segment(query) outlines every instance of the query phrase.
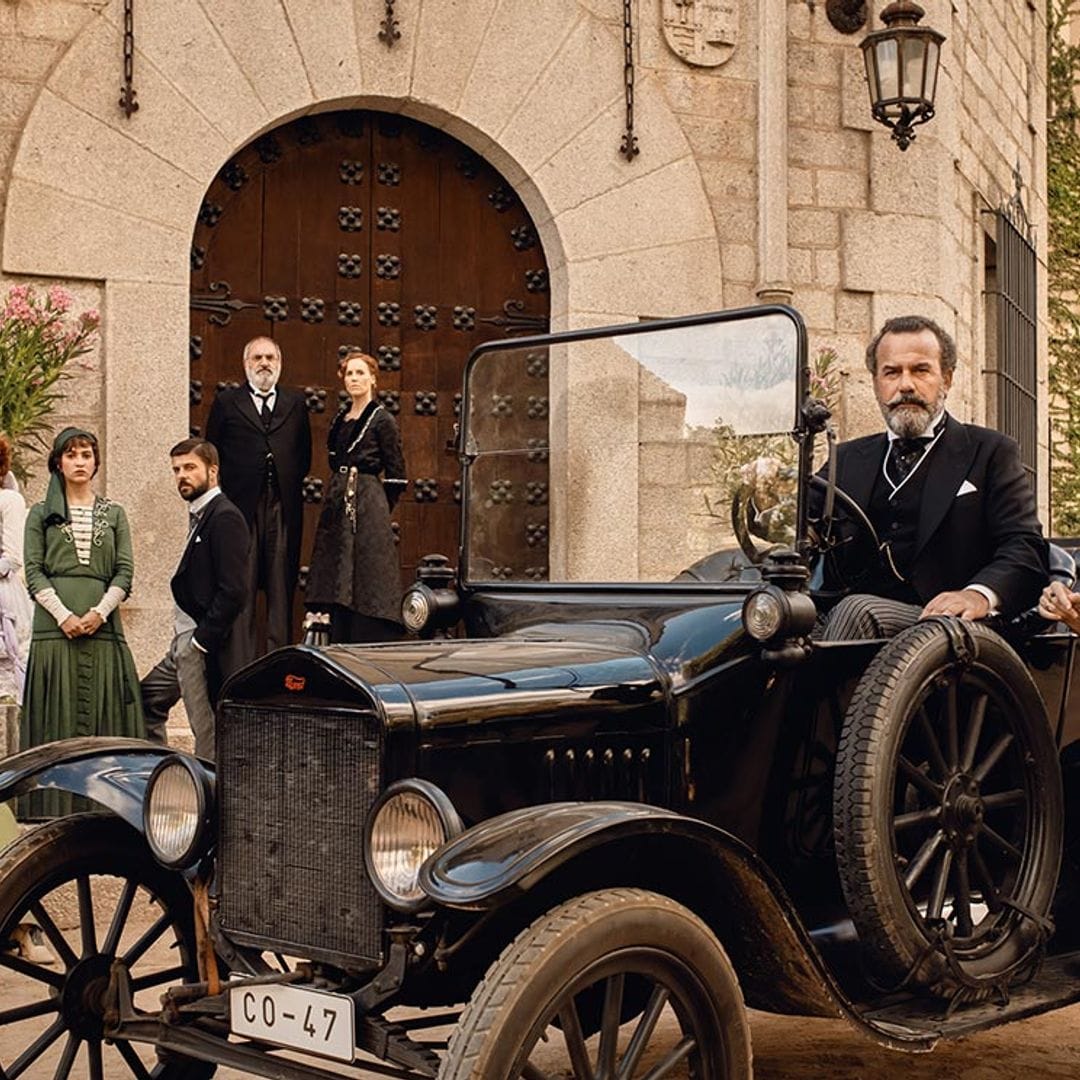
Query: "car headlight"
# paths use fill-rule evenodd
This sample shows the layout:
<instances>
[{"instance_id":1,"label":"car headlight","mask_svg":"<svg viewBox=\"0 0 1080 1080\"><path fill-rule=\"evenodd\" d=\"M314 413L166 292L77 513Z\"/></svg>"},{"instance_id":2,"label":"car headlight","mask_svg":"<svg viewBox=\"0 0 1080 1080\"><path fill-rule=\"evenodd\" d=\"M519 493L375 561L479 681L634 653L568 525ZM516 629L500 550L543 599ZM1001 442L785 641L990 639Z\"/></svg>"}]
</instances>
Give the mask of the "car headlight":
<instances>
[{"instance_id":1,"label":"car headlight","mask_svg":"<svg viewBox=\"0 0 1080 1080\"><path fill-rule=\"evenodd\" d=\"M426 899L418 883L420 868L429 856L449 840L462 833L463 825L450 800L436 785L422 779L408 779L393 784L380 796L369 817L365 845L365 862L373 885L387 904L400 911L415 911L424 905Z\"/></svg>"},{"instance_id":2,"label":"car headlight","mask_svg":"<svg viewBox=\"0 0 1080 1080\"><path fill-rule=\"evenodd\" d=\"M401 611L403 623L408 630L415 633L421 632L428 623L432 615L434 607L431 589L424 584L414 584L404 594L402 601Z\"/></svg>"},{"instance_id":3,"label":"car headlight","mask_svg":"<svg viewBox=\"0 0 1080 1080\"><path fill-rule=\"evenodd\" d=\"M179 756L162 759L151 775L144 800L144 832L154 856L164 865L175 868L185 868L196 862L203 853L211 815L212 790L209 778L194 762Z\"/></svg>"},{"instance_id":4,"label":"car headlight","mask_svg":"<svg viewBox=\"0 0 1080 1080\"><path fill-rule=\"evenodd\" d=\"M743 624L748 634L756 640L765 641L777 635L783 627L785 610L785 606L782 601L782 591L767 586L750 594L745 601L743 608Z\"/></svg>"},{"instance_id":5,"label":"car headlight","mask_svg":"<svg viewBox=\"0 0 1080 1080\"><path fill-rule=\"evenodd\" d=\"M764 642L780 636L796 638L811 634L816 618L816 606L811 596L807 592L800 590L784 589L776 585L765 585L753 591L745 600L742 611L742 621L747 633L757 641Z\"/></svg>"}]
</instances>

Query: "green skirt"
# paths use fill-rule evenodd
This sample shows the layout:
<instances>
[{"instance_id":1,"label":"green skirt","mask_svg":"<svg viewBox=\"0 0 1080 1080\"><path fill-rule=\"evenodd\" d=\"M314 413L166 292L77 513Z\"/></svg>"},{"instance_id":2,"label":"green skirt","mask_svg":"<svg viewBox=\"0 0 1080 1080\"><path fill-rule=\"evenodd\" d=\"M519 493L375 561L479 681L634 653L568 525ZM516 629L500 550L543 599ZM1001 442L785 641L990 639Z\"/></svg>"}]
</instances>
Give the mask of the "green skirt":
<instances>
[{"instance_id":1,"label":"green skirt","mask_svg":"<svg viewBox=\"0 0 1080 1080\"><path fill-rule=\"evenodd\" d=\"M20 728L20 749L25 749L61 739L86 736L146 737L138 677L127 642L104 629L97 636L76 638L36 637L31 642ZM19 816L24 819L59 816L95 807L64 792L37 791L19 801Z\"/></svg>"}]
</instances>

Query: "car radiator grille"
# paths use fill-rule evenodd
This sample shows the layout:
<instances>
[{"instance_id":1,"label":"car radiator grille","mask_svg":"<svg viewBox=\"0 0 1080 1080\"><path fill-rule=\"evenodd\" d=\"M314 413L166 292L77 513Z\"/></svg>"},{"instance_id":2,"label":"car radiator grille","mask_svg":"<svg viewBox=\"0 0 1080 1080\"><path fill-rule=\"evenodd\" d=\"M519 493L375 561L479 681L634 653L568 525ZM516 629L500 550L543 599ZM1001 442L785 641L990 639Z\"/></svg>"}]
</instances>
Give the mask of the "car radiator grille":
<instances>
[{"instance_id":1,"label":"car radiator grille","mask_svg":"<svg viewBox=\"0 0 1080 1080\"><path fill-rule=\"evenodd\" d=\"M371 714L322 711L316 713L228 704L220 714L217 728L219 824L218 878L219 892L218 923L237 942L310 958L340 962L342 958L379 961L382 954L382 907L363 866L364 824L381 786L380 721Z\"/></svg>"}]
</instances>

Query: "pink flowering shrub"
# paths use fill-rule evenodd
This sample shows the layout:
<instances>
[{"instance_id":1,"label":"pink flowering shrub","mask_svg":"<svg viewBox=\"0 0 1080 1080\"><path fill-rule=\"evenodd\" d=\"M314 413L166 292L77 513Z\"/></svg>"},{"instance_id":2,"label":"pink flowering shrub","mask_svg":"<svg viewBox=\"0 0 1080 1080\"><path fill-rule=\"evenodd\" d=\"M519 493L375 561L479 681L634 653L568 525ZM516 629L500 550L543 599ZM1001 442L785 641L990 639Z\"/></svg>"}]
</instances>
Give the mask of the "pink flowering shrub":
<instances>
[{"instance_id":1,"label":"pink flowering shrub","mask_svg":"<svg viewBox=\"0 0 1080 1080\"><path fill-rule=\"evenodd\" d=\"M92 348L100 320L98 312L90 310L77 314L72 312L73 296L56 284L42 294L29 285L15 285L9 289L0 312L0 430L7 433L12 442L13 456L12 468L22 482L27 476L26 457L50 447L51 415L58 401L63 397L58 384L71 376L67 366L72 360L89 367L88 361L80 361Z\"/></svg>"}]
</instances>

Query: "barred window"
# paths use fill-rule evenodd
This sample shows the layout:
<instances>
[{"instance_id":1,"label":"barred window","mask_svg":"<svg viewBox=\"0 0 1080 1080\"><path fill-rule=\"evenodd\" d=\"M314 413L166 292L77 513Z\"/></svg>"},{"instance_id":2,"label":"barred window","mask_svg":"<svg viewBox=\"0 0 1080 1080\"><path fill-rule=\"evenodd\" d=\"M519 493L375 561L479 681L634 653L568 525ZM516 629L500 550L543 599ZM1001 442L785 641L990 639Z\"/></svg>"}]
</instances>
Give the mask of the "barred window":
<instances>
[{"instance_id":1,"label":"barred window","mask_svg":"<svg viewBox=\"0 0 1080 1080\"><path fill-rule=\"evenodd\" d=\"M1036 481L1037 443L1037 270L1033 233L1018 193L993 212L993 237L986 237L985 277L988 396L988 424L1012 438L1019 444L1022 463L1033 485Z\"/></svg>"}]
</instances>

